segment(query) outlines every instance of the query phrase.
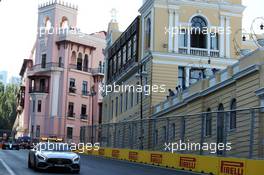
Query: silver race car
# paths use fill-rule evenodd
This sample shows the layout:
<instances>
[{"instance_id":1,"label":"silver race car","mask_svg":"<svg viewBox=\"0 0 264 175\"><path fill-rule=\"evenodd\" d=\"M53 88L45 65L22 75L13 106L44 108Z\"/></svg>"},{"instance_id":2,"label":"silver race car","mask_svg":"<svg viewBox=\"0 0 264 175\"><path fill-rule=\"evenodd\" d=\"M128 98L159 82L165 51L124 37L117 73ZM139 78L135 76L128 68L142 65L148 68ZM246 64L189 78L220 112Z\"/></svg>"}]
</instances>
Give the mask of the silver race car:
<instances>
[{"instance_id":1,"label":"silver race car","mask_svg":"<svg viewBox=\"0 0 264 175\"><path fill-rule=\"evenodd\" d=\"M46 170L50 168L60 168L67 169L74 173L78 174L80 171L80 157L78 154L71 152L68 145L64 143L52 143L46 142L48 143L40 143L35 146L32 150L30 150L28 158L28 167L33 169L36 170Z\"/></svg>"}]
</instances>

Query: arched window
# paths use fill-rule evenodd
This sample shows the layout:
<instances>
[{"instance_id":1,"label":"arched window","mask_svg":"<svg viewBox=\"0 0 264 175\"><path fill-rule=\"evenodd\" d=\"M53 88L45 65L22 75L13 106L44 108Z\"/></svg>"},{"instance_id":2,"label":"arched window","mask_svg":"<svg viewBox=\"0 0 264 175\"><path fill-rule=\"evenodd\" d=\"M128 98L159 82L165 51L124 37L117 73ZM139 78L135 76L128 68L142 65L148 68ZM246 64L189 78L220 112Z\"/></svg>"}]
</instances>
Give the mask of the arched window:
<instances>
[{"instance_id":1,"label":"arched window","mask_svg":"<svg viewBox=\"0 0 264 175\"><path fill-rule=\"evenodd\" d=\"M84 58L83 71L88 72L89 62L87 53Z\"/></svg>"},{"instance_id":2,"label":"arched window","mask_svg":"<svg viewBox=\"0 0 264 175\"><path fill-rule=\"evenodd\" d=\"M102 73L102 68L103 70L102 65L102 61L99 61L99 72Z\"/></svg>"},{"instance_id":3,"label":"arched window","mask_svg":"<svg viewBox=\"0 0 264 175\"><path fill-rule=\"evenodd\" d=\"M138 135L137 136L138 132L138 128L136 122L133 126L133 142L132 142L134 146L136 142L137 144L138 139L137 141Z\"/></svg>"},{"instance_id":4,"label":"arched window","mask_svg":"<svg viewBox=\"0 0 264 175\"><path fill-rule=\"evenodd\" d=\"M156 128L154 135L154 146L158 144L159 142L159 137L158 130Z\"/></svg>"},{"instance_id":5,"label":"arched window","mask_svg":"<svg viewBox=\"0 0 264 175\"><path fill-rule=\"evenodd\" d=\"M176 138L176 126L174 122L171 127L172 127L172 130L171 141L174 141Z\"/></svg>"},{"instance_id":6,"label":"arched window","mask_svg":"<svg viewBox=\"0 0 264 175\"><path fill-rule=\"evenodd\" d=\"M184 117L182 117L181 120L181 140L184 141L185 140L186 128L186 121Z\"/></svg>"},{"instance_id":7,"label":"arched window","mask_svg":"<svg viewBox=\"0 0 264 175\"><path fill-rule=\"evenodd\" d=\"M51 27L51 22L49 17L47 17L49 16L45 17L44 21L44 25L47 30L49 30Z\"/></svg>"},{"instance_id":8,"label":"arched window","mask_svg":"<svg viewBox=\"0 0 264 175\"><path fill-rule=\"evenodd\" d=\"M219 103L218 110L219 111L224 111L224 107L222 103L220 105Z\"/></svg>"},{"instance_id":9,"label":"arched window","mask_svg":"<svg viewBox=\"0 0 264 175\"><path fill-rule=\"evenodd\" d=\"M166 126L163 126L163 139L162 137L164 143L165 142L167 141L167 130Z\"/></svg>"},{"instance_id":10,"label":"arched window","mask_svg":"<svg viewBox=\"0 0 264 175\"><path fill-rule=\"evenodd\" d=\"M205 116L205 120L204 125L205 123L204 132L205 130L204 134L206 137L210 137L212 134L212 117L211 108L208 108L206 112L207 112Z\"/></svg>"},{"instance_id":11,"label":"arched window","mask_svg":"<svg viewBox=\"0 0 264 175\"><path fill-rule=\"evenodd\" d=\"M151 20L149 17L146 22L145 31L145 48L146 50L150 48L151 42Z\"/></svg>"},{"instance_id":12,"label":"arched window","mask_svg":"<svg viewBox=\"0 0 264 175\"><path fill-rule=\"evenodd\" d=\"M76 53L77 52L73 51L71 57L71 64L74 65L76 64Z\"/></svg>"},{"instance_id":13,"label":"arched window","mask_svg":"<svg viewBox=\"0 0 264 175\"><path fill-rule=\"evenodd\" d=\"M208 137L212 135L212 115L210 107L209 109L208 107L207 112L205 118L205 136Z\"/></svg>"},{"instance_id":14,"label":"arched window","mask_svg":"<svg viewBox=\"0 0 264 175\"><path fill-rule=\"evenodd\" d=\"M195 16L197 17L192 18L191 23L192 28L191 31L191 47L198 48L207 48L207 35L203 33L206 33L202 31L206 31L207 27L207 22L204 18L200 16Z\"/></svg>"},{"instance_id":15,"label":"arched window","mask_svg":"<svg viewBox=\"0 0 264 175\"><path fill-rule=\"evenodd\" d=\"M82 54L80 53L78 54L77 63L77 70L82 70L82 60L83 62L82 58Z\"/></svg>"},{"instance_id":16,"label":"arched window","mask_svg":"<svg viewBox=\"0 0 264 175\"><path fill-rule=\"evenodd\" d=\"M68 18L64 16L63 15L60 25L61 28L65 29L69 28L69 25Z\"/></svg>"},{"instance_id":17,"label":"arched window","mask_svg":"<svg viewBox=\"0 0 264 175\"><path fill-rule=\"evenodd\" d=\"M236 127L236 110L235 112L236 108L237 105L236 104L236 99L234 99L231 101L230 110L231 110L230 115L230 130L237 128Z\"/></svg>"},{"instance_id":18,"label":"arched window","mask_svg":"<svg viewBox=\"0 0 264 175\"><path fill-rule=\"evenodd\" d=\"M224 111L224 107L222 103L221 104L220 103L218 107L217 120L217 144L222 143L224 143L224 118L225 114ZM217 152L218 155L222 155L223 153L223 151L218 149Z\"/></svg>"},{"instance_id":19,"label":"arched window","mask_svg":"<svg viewBox=\"0 0 264 175\"><path fill-rule=\"evenodd\" d=\"M59 65L57 66L62 67L63 67L62 58L63 57L59 57L59 62L58 60L59 64L58 62Z\"/></svg>"}]
</instances>

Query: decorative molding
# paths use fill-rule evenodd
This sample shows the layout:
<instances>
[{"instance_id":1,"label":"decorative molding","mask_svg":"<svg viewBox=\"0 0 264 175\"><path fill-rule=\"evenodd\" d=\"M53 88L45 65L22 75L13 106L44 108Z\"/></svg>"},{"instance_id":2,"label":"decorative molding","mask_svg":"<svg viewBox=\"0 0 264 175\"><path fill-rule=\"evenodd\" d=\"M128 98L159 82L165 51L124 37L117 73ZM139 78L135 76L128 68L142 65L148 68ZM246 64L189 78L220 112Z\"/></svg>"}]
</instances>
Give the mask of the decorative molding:
<instances>
[{"instance_id":1,"label":"decorative molding","mask_svg":"<svg viewBox=\"0 0 264 175\"><path fill-rule=\"evenodd\" d=\"M208 59L210 57L204 57L192 55L186 55L171 53L152 52L152 56L155 57L165 58L168 60L161 59L163 60L158 60L154 58L153 57L153 62L157 64L182 64L187 63L189 64L190 62L199 63L202 61L202 63L207 63L202 65L204 65L210 67L217 66L214 68L218 68L222 69L226 68L227 65L231 65L236 63L239 61L234 59L218 58L211 58L211 65L207 65Z\"/></svg>"}]
</instances>

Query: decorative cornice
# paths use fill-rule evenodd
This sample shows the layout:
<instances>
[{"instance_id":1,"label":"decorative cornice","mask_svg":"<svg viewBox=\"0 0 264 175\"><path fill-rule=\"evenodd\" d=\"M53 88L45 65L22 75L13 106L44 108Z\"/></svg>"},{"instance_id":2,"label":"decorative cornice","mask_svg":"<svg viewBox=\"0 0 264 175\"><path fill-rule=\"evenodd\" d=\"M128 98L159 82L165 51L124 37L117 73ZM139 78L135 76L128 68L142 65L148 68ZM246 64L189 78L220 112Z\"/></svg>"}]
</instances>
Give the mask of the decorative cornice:
<instances>
[{"instance_id":1,"label":"decorative cornice","mask_svg":"<svg viewBox=\"0 0 264 175\"><path fill-rule=\"evenodd\" d=\"M233 4L225 2L213 2L205 1L177 0L178 1L172 0L147 0L142 6L139 10L139 11L142 15L146 10L152 6L157 7L164 8L168 8L177 9L182 5L187 5L196 7L207 8L219 9L222 11L226 11L230 12L229 14L233 16L240 15L242 14L246 7L242 5L238 4Z\"/></svg>"}]
</instances>

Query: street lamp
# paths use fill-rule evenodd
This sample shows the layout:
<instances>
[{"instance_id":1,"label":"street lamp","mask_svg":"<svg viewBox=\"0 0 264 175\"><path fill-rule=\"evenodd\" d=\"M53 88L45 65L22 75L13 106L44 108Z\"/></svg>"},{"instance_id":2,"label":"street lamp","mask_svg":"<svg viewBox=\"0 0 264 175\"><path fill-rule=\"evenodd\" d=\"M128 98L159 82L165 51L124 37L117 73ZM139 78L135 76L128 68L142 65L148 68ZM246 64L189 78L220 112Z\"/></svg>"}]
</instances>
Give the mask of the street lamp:
<instances>
[{"instance_id":1,"label":"street lamp","mask_svg":"<svg viewBox=\"0 0 264 175\"><path fill-rule=\"evenodd\" d=\"M245 41L246 41L246 37L247 36L243 35L242 40Z\"/></svg>"},{"instance_id":2,"label":"street lamp","mask_svg":"<svg viewBox=\"0 0 264 175\"><path fill-rule=\"evenodd\" d=\"M260 30L264 30L264 24L263 26L264 17L256 17L253 21L251 25L251 29L250 27L251 33L251 37L257 46L257 47L262 48L260 47L264 47L264 38L260 38L259 37L257 33L255 32L254 28L254 24L258 21L262 21L260 27L259 25L260 29ZM263 35L261 36L263 37Z\"/></svg>"},{"instance_id":3,"label":"street lamp","mask_svg":"<svg viewBox=\"0 0 264 175\"><path fill-rule=\"evenodd\" d=\"M260 30L264 30L264 27L263 22L260 26Z\"/></svg>"},{"instance_id":4,"label":"street lamp","mask_svg":"<svg viewBox=\"0 0 264 175\"><path fill-rule=\"evenodd\" d=\"M96 96L97 93L96 92L94 88L94 85L93 87L92 85L91 90L89 94L90 97L92 97L92 110L91 108L92 112L92 116L91 117L92 121L92 125L91 128L92 126L91 139L91 143L94 144L94 135L93 131L94 123L93 108L93 105L94 101L93 97Z\"/></svg>"},{"instance_id":5,"label":"street lamp","mask_svg":"<svg viewBox=\"0 0 264 175\"><path fill-rule=\"evenodd\" d=\"M233 42L235 50L236 50L236 54L239 56L243 56L249 53L251 51L247 49L242 49L241 44L241 43L237 41L238 36L237 38L237 36L240 35L239 37L240 37L241 37L241 33L242 33L242 40L244 43L247 39L247 31L245 29L241 28L237 30L234 34Z\"/></svg>"},{"instance_id":6,"label":"street lamp","mask_svg":"<svg viewBox=\"0 0 264 175\"><path fill-rule=\"evenodd\" d=\"M140 138L139 136L140 142L140 148L142 151L144 147L143 142L143 137L144 139L143 132L143 89L141 92L140 103L141 101L140 108ZM138 73L134 76L136 76L136 78L140 79L140 84L143 88L143 79L145 76L146 78L148 74L147 73L143 68L143 64L139 64L138 67Z\"/></svg>"}]
</instances>

